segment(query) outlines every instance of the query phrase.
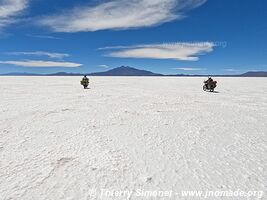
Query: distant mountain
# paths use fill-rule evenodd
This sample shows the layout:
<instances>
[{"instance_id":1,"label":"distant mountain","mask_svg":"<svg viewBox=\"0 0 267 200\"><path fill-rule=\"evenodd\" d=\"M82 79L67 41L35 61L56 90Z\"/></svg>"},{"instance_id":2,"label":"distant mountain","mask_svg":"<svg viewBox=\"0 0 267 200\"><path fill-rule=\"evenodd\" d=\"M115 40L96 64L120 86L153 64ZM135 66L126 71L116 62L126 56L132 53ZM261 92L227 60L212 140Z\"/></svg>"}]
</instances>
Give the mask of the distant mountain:
<instances>
[{"instance_id":1,"label":"distant mountain","mask_svg":"<svg viewBox=\"0 0 267 200\"><path fill-rule=\"evenodd\" d=\"M183 77L206 77L209 75L188 75L184 74L166 75L151 72L151 71L142 70L134 68L127 66L123 66L116 68L103 72L99 72L87 74L89 76L162 76ZM0 74L0 76L82 76L85 74L79 73L73 73L61 72L49 74L40 74L28 73L12 72L14 73ZM256 71L252 72L248 72L240 75L213 75L211 76L218 77L267 77L267 71Z\"/></svg>"},{"instance_id":2,"label":"distant mountain","mask_svg":"<svg viewBox=\"0 0 267 200\"><path fill-rule=\"evenodd\" d=\"M161 74L159 74L144 70L142 70L126 66L122 66L122 67L115 68L104 72L99 72L87 74L89 76L164 76ZM82 76L85 74L78 73L74 73L60 72L49 74L37 74L25 73L21 73L13 72L15 73L1 74L3 76Z\"/></svg>"},{"instance_id":3,"label":"distant mountain","mask_svg":"<svg viewBox=\"0 0 267 200\"><path fill-rule=\"evenodd\" d=\"M77 73L73 73L61 72L57 72L59 73L47 74L45 75L48 76L82 76L85 74Z\"/></svg>"},{"instance_id":4,"label":"distant mountain","mask_svg":"<svg viewBox=\"0 0 267 200\"><path fill-rule=\"evenodd\" d=\"M252 72L247 72L243 74L239 75L242 77L267 77L267 72L265 71L250 71Z\"/></svg>"},{"instance_id":5,"label":"distant mountain","mask_svg":"<svg viewBox=\"0 0 267 200\"><path fill-rule=\"evenodd\" d=\"M71 73L61 72L50 74L40 74L28 73L12 72L13 73L1 74L0 75L1 76L81 76L84 74L76 73Z\"/></svg>"},{"instance_id":6,"label":"distant mountain","mask_svg":"<svg viewBox=\"0 0 267 200\"><path fill-rule=\"evenodd\" d=\"M40 74L29 73L21 72L10 72L12 73L0 74L0 76L40 76Z\"/></svg>"},{"instance_id":7,"label":"distant mountain","mask_svg":"<svg viewBox=\"0 0 267 200\"><path fill-rule=\"evenodd\" d=\"M141 70L134 68L126 66L123 66L109 70L105 72L101 72L88 74L90 76L164 76L161 74L159 74L144 70Z\"/></svg>"}]
</instances>

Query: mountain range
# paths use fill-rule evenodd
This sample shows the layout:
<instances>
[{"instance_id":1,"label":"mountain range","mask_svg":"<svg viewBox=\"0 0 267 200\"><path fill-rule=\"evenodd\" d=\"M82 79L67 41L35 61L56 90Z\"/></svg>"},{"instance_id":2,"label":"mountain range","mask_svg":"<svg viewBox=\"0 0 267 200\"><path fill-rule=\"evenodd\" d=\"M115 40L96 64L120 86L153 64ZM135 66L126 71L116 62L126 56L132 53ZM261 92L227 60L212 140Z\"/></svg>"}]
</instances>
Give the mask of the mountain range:
<instances>
[{"instance_id":1,"label":"mountain range","mask_svg":"<svg viewBox=\"0 0 267 200\"><path fill-rule=\"evenodd\" d=\"M127 66L122 66L103 72L98 72L86 74L86 75L91 76L181 76L189 76L196 77L201 76L199 77L206 76L210 76L208 75L189 75L183 74L167 75L156 73L154 73L150 71L142 70L134 68ZM0 74L0 76L82 76L85 74L79 73L73 73L61 72L49 74L40 74L28 73L12 72L14 73ZM236 75L212 75L212 76L233 77L267 77L267 71L250 71L252 72L247 72L242 74Z\"/></svg>"}]
</instances>

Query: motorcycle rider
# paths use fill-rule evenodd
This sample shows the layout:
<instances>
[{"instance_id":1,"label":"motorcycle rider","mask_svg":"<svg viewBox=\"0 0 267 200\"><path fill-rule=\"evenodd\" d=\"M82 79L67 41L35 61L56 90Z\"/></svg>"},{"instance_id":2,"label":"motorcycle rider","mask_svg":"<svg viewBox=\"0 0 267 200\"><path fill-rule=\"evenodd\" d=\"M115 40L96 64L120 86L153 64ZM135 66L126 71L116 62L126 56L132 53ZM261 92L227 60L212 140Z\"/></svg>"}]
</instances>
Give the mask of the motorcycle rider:
<instances>
[{"instance_id":1,"label":"motorcycle rider","mask_svg":"<svg viewBox=\"0 0 267 200\"><path fill-rule=\"evenodd\" d=\"M213 80L210 76L207 81L209 83L213 82Z\"/></svg>"},{"instance_id":2,"label":"motorcycle rider","mask_svg":"<svg viewBox=\"0 0 267 200\"><path fill-rule=\"evenodd\" d=\"M85 90L87 88L89 84L89 80L85 74L83 78L81 81L81 86L82 84Z\"/></svg>"},{"instance_id":3,"label":"motorcycle rider","mask_svg":"<svg viewBox=\"0 0 267 200\"><path fill-rule=\"evenodd\" d=\"M208 89L211 83L212 84L214 82L212 78L210 77L209 76L208 80L205 81L205 83L206 85Z\"/></svg>"}]
</instances>

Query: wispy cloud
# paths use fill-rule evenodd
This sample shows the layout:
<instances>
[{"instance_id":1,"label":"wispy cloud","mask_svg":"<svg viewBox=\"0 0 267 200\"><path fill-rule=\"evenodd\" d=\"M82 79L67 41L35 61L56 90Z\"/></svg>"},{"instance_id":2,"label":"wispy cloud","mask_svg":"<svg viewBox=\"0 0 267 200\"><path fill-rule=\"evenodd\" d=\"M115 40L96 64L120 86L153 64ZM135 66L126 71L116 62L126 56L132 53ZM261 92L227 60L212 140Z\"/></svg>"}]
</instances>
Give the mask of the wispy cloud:
<instances>
[{"instance_id":1,"label":"wispy cloud","mask_svg":"<svg viewBox=\"0 0 267 200\"><path fill-rule=\"evenodd\" d=\"M0 3L0 29L8 25L9 24L16 22L15 16L19 15L22 11L26 9L28 5L28 0L1 0Z\"/></svg>"},{"instance_id":2,"label":"wispy cloud","mask_svg":"<svg viewBox=\"0 0 267 200\"><path fill-rule=\"evenodd\" d=\"M191 71L204 71L208 69L204 68L189 68L185 67L187 68L172 68L178 70Z\"/></svg>"},{"instance_id":3,"label":"wispy cloud","mask_svg":"<svg viewBox=\"0 0 267 200\"><path fill-rule=\"evenodd\" d=\"M112 29L124 29L144 27L155 26L167 22L184 18L185 12L201 5L208 0L112 0L92 6L80 6L76 7L71 10L65 11L60 14L45 17L37 21L38 25L44 25L49 27L56 32L69 32L92 31Z\"/></svg>"},{"instance_id":4,"label":"wispy cloud","mask_svg":"<svg viewBox=\"0 0 267 200\"><path fill-rule=\"evenodd\" d=\"M223 69L223 71L230 72L234 72L232 73L236 72L237 73L244 72L253 71L251 72L256 71L265 71L267 70L259 69L253 69L249 68L243 69L245 68L241 69L229 68L225 69Z\"/></svg>"},{"instance_id":5,"label":"wispy cloud","mask_svg":"<svg viewBox=\"0 0 267 200\"><path fill-rule=\"evenodd\" d=\"M111 66L105 65L98 65L98 67L105 68L109 68Z\"/></svg>"},{"instance_id":6,"label":"wispy cloud","mask_svg":"<svg viewBox=\"0 0 267 200\"><path fill-rule=\"evenodd\" d=\"M69 54L61 53L48 52L40 51L36 51L34 52L9 52L6 54L13 55L26 55L41 56L47 56L51 58L56 58L61 59L65 57L69 57L70 56Z\"/></svg>"},{"instance_id":7,"label":"wispy cloud","mask_svg":"<svg viewBox=\"0 0 267 200\"><path fill-rule=\"evenodd\" d=\"M224 69L224 71L231 72L238 72L243 71L239 69L227 68L229 69Z\"/></svg>"},{"instance_id":8,"label":"wispy cloud","mask_svg":"<svg viewBox=\"0 0 267 200\"><path fill-rule=\"evenodd\" d=\"M47 35L41 35L27 34L28 37L30 37L42 39L52 39L57 40L61 40L63 39L58 37Z\"/></svg>"},{"instance_id":9,"label":"wispy cloud","mask_svg":"<svg viewBox=\"0 0 267 200\"><path fill-rule=\"evenodd\" d=\"M30 67L68 67L70 68L79 67L83 65L79 63L67 62L56 62L52 61L34 60L27 60L23 61L0 61L0 64L15 65L15 66Z\"/></svg>"},{"instance_id":10,"label":"wispy cloud","mask_svg":"<svg viewBox=\"0 0 267 200\"><path fill-rule=\"evenodd\" d=\"M185 61L195 61L199 60L199 55L203 55L213 51L215 45L210 42L200 42L196 43L177 43L157 44L153 44L141 45L131 46L109 47L102 48L99 50L112 50L108 53L105 55L111 57L128 58L139 58L162 59L169 59Z\"/></svg>"}]
</instances>

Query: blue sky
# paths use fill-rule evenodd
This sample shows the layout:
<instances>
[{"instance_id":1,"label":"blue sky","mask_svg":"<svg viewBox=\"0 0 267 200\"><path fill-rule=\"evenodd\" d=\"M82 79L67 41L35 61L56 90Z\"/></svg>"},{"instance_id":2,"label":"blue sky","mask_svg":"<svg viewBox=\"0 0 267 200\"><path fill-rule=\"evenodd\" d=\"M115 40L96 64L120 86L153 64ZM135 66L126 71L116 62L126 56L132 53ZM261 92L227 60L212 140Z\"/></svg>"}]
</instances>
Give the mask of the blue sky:
<instances>
[{"instance_id":1,"label":"blue sky","mask_svg":"<svg viewBox=\"0 0 267 200\"><path fill-rule=\"evenodd\" d=\"M267 71L267 1L263 0L173 0L50 0L1 0L0 5L0 73L17 72L50 73L62 71L69 72L80 72L85 73L105 70L124 65L166 74L175 74L179 73L192 74L239 74L246 71L255 71L262 70Z\"/></svg>"}]
</instances>

